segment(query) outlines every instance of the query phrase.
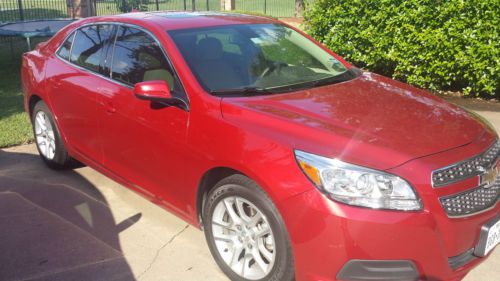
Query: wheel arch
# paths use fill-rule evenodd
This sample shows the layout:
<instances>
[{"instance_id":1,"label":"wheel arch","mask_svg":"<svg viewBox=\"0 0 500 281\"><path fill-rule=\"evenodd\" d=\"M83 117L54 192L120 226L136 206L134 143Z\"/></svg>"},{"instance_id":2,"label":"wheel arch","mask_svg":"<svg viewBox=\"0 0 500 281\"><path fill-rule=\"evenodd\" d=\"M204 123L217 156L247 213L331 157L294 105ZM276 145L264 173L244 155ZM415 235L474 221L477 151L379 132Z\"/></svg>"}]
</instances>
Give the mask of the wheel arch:
<instances>
[{"instance_id":1,"label":"wheel arch","mask_svg":"<svg viewBox=\"0 0 500 281\"><path fill-rule=\"evenodd\" d=\"M202 221L204 204L205 202L206 196L215 186L219 181L225 178L235 174L240 174L246 176L243 172L237 170L229 167L220 166L218 167L214 167L205 172L201 178L198 184L196 199L196 204L198 223L201 228L203 228L203 223Z\"/></svg>"},{"instance_id":2,"label":"wheel arch","mask_svg":"<svg viewBox=\"0 0 500 281\"><path fill-rule=\"evenodd\" d=\"M37 94L31 94L28 101L28 108L29 112L28 112L30 119L31 120L33 112L35 106L39 101L43 101L43 99Z\"/></svg>"}]
</instances>

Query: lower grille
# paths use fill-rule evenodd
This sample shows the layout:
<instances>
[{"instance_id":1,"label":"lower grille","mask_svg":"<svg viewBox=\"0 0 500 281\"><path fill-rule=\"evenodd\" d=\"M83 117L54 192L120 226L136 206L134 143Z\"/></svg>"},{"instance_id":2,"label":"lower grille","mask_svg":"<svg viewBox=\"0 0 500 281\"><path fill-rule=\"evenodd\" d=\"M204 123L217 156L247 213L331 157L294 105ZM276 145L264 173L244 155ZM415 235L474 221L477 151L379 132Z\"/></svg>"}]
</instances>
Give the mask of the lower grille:
<instances>
[{"instance_id":1,"label":"lower grille","mask_svg":"<svg viewBox=\"0 0 500 281\"><path fill-rule=\"evenodd\" d=\"M457 256L448 258L448 260L450 267L454 270L458 269L459 268L477 258L474 254L474 248L472 248Z\"/></svg>"},{"instance_id":2,"label":"lower grille","mask_svg":"<svg viewBox=\"0 0 500 281\"><path fill-rule=\"evenodd\" d=\"M495 183L490 186L483 185L471 190L457 194L440 198L441 204L449 217L455 217L471 215L477 213L494 206L500 197L500 177L497 177Z\"/></svg>"}]
</instances>

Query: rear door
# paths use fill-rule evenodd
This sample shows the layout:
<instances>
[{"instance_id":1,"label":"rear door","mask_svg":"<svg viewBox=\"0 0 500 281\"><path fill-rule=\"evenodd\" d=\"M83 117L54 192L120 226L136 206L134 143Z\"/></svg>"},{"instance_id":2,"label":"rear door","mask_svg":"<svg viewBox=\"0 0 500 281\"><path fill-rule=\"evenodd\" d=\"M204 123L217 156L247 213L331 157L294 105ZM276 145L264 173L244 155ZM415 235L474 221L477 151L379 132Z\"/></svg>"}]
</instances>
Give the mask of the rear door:
<instances>
[{"instance_id":1,"label":"rear door","mask_svg":"<svg viewBox=\"0 0 500 281\"><path fill-rule=\"evenodd\" d=\"M77 30L70 35L57 52L55 58L51 60L47 69L48 81L47 85L51 103L56 114L59 124L68 144L69 148L98 163L102 162L102 152L98 136L97 101L97 92L101 84L105 80L101 66L114 31L115 25L103 24L85 26Z\"/></svg>"},{"instance_id":2,"label":"rear door","mask_svg":"<svg viewBox=\"0 0 500 281\"><path fill-rule=\"evenodd\" d=\"M162 47L149 32L139 27L124 25L117 29L116 38L114 48L109 57L109 65L112 81L107 81L101 84L98 97L99 108L98 115L100 122L104 160L104 166L119 176L134 184L138 188L168 202L176 202L176 193L181 192L172 188L181 185L185 167L185 142L189 116L189 111L173 106L167 107L136 98L133 92L133 86L137 83L145 81L162 80L169 84L172 94L187 102L186 94Z\"/></svg>"}]
</instances>

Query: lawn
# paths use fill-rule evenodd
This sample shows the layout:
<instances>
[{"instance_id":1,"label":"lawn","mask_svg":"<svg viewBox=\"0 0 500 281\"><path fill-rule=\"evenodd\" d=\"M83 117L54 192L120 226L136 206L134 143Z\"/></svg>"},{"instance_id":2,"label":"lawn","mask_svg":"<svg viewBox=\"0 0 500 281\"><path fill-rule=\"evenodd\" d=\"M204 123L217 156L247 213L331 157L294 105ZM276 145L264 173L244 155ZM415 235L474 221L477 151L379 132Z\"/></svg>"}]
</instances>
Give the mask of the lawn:
<instances>
[{"instance_id":1,"label":"lawn","mask_svg":"<svg viewBox=\"0 0 500 281\"><path fill-rule=\"evenodd\" d=\"M21 61L19 49L25 48L25 43L22 41L14 45L16 50L14 59L12 58L9 45L4 43L0 43L0 147L5 147L30 142L33 138L29 120L27 115L24 111L23 102L23 98L21 89L20 68Z\"/></svg>"}]
</instances>

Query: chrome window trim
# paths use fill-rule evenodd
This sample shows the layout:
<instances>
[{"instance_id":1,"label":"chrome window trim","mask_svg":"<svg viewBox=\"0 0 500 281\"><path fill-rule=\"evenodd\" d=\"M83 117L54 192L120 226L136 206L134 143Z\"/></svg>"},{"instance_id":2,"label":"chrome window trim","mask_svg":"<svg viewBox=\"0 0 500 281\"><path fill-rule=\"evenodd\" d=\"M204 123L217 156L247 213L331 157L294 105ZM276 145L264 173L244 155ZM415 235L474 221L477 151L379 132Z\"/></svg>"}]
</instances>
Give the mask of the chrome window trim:
<instances>
[{"instance_id":1,"label":"chrome window trim","mask_svg":"<svg viewBox=\"0 0 500 281\"><path fill-rule=\"evenodd\" d=\"M77 31L85 27L95 25L116 25L118 29L121 26L127 26L138 29L144 32L150 36L156 42L163 54L166 60L173 72L174 76L179 82L182 90L184 94L185 98L179 98L184 102L186 106L186 111L189 111L190 106L190 100L183 82L178 74L177 70L171 61L168 54L159 40L150 31L143 27L138 25L129 23L119 22L97 21L99 22L90 22L82 25L76 28L67 35L62 42L63 42L56 50L54 54L57 58L71 66L73 66L80 70L83 70L89 73L105 79L118 85L123 86L130 89L134 89L134 86L112 79L112 68L113 60L111 63L109 77L107 77L104 75L82 67L71 62L71 57L73 46L74 40ZM72 43L69 60L66 60L58 55L59 50L67 39L67 38L73 34L75 34ZM114 41L112 46L113 50L112 59L114 58L114 48L116 41L117 35L118 35L116 31Z\"/></svg>"}]
</instances>

